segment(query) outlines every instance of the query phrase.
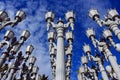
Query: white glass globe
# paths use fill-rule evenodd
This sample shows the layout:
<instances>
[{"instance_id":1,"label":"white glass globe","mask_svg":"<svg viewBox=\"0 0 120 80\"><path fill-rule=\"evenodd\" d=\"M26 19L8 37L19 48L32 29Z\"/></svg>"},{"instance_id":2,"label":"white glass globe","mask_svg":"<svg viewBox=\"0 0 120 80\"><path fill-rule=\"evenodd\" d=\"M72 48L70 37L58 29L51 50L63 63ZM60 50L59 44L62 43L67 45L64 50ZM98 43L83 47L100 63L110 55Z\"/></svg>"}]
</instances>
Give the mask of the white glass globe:
<instances>
[{"instance_id":1,"label":"white glass globe","mask_svg":"<svg viewBox=\"0 0 120 80\"><path fill-rule=\"evenodd\" d=\"M115 46L116 49L119 53L120 51L120 43L117 43Z\"/></svg>"},{"instance_id":2,"label":"white glass globe","mask_svg":"<svg viewBox=\"0 0 120 80\"><path fill-rule=\"evenodd\" d=\"M112 72L112 70L111 66L106 66L106 71L110 73Z\"/></svg>"}]
</instances>

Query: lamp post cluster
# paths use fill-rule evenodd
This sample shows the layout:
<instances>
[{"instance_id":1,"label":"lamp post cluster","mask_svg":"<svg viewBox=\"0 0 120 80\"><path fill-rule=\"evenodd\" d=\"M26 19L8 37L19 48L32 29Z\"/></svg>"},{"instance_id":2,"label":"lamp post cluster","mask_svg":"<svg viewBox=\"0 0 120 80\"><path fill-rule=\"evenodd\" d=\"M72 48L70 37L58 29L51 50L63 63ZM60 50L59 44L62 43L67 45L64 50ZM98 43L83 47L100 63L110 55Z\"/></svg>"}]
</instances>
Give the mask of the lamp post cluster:
<instances>
[{"instance_id":1,"label":"lamp post cluster","mask_svg":"<svg viewBox=\"0 0 120 80\"><path fill-rule=\"evenodd\" d=\"M93 53L90 47L90 45L86 44L83 46L83 50L85 54L85 55L81 57L81 65L79 69L78 78L80 80L89 80L87 79L94 80L99 80L100 77L97 75L100 73L102 77L103 80L120 80L120 67L117 61L117 60L116 56L114 56L110 49L111 45L112 46L114 47L116 51L120 52L120 44L115 42L113 39L112 32L116 35L119 40L120 38L120 31L118 27L120 23L120 18L118 12L114 9L110 9L107 14L107 16L105 16L105 21L100 19L100 17L98 11L95 9L91 9L89 12L89 16L95 21L102 27L102 26L106 26L109 28L105 29L104 29L102 37L101 36L100 40L96 39L95 32L96 31L92 28L88 28L86 31L86 34L87 36L92 42L94 46L95 52L94 50L95 55L91 54ZM106 66L105 67L104 62L106 58L107 63L109 63L111 64ZM90 63L91 65L87 64Z\"/></svg>"},{"instance_id":2,"label":"lamp post cluster","mask_svg":"<svg viewBox=\"0 0 120 80\"><path fill-rule=\"evenodd\" d=\"M33 52L34 48L32 45L28 45L26 49L25 54L23 54L23 53L20 49L23 45L26 40L30 37L30 32L28 30L24 30L21 35L19 40L17 40L16 36L15 38L15 33L13 31L9 30L7 30L4 36L2 41L0 41L0 48L1 52L0 61L0 80L40 80L40 76L38 72L39 68L35 65L36 57L32 56L31 53ZM10 19L8 15L5 11L0 11L0 30L4 29L5 27L9 25L10 26L14 27L15 26L20 22L26 18L26 15L24 11L20 10L21 11L18 11L16 15L14 20L12 21L10 21Z\"/></svg>"},{"instance_id":3,"label":"lamp post cluster","mask_svg":"<svg viewBox=\"0 0 120 80\"><path fill-rule=\"evenodd\" d=\"M26 15L24 11L22 10L20 10L17 12L15 17L14 20L10 20L9 16L8 16L7 12L1 10L0 13L0 30L1 30L5 27L9 25L12 27L16 26L17 24L26 18Z\"/></svg>"},{"instance_id":4,"label":"lamp post cluster","mask_svg":"<svg viewBox=\"0 0 120 80\"><path fill-rule=\"evenodd\" d=\"M59 19L56 24L55 22L54 24L54 18L55 16L53 12L47 12L45 16L47 24L48 37L49 45L50 58L52 71L53 79L54 80L70 80L71 63L72 59L72 55L73 35L74 26L75 14L74 15L73 11L68 11L65 15L65 17L68 22L65 24L61 19L60 17Z\"/></svg>"}]
</instances>

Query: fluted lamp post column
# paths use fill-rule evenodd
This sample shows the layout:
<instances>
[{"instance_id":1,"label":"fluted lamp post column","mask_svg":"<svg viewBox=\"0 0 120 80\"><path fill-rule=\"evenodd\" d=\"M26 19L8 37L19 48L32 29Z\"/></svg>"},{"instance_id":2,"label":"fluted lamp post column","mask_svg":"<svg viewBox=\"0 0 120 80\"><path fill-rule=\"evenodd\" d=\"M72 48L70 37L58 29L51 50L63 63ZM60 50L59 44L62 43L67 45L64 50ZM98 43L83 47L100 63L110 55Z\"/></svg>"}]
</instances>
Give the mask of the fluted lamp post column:
<instances>
[{"instance_id":1,"label":"fluted lamp post column","mask_svg":"<svg viewBox=\"0 0 120 80\"><path fill-rule=\"evenodd\" d=\"M69 45L68 46L66 51L65 52L67 57L66 64L66 80L70 80L71 66L72 68L71 64L72 60L72 49L73 45L72 47L73 39L73 33L71 32L67 32L66 35L66 39Z\"/></svg>"},{"instance_id":2,"label":"fluted lamp post column","mask_svg":"<svg viewBox=\"0 0 120 80\"><path fill-rule=\"evenodd\" d=\"M45 17L46 19L47 25L47 29L49 32L51 25L56 32L57 34L57 43L56 41L57 45L57 49L56 60L56 76L55 80L65 80L65 53L64 42L64 38L65 34L64 36L65 30L66 29L70 26L72 31L73 29L74 31L74 24L73 24L75 17L74 13L72 11L68 11L70 12L67 12L65 16L66 16L66 20L69 22L65 24L60 18L55 25L54 21L53 23L54 19L54 14L51 12L47 12Z\"/></svg>"},{"instance_id":3,"label":"fluted lamp post column","mask_svg":"<svg viewBox=\"0 0 120 80\"><path fill-rule=\"evenodd\" d=\"M55 80L55 79L56 74L55 76L56 69L56 54L57 48L55 47L57 47L55 43L54 44L55 38L56 37L54 32L52 31L51 30L48 34L48 40L50 44L49 43L49 47L50 57L52 70L53 80Z\"/></svg>"}]
</instances>

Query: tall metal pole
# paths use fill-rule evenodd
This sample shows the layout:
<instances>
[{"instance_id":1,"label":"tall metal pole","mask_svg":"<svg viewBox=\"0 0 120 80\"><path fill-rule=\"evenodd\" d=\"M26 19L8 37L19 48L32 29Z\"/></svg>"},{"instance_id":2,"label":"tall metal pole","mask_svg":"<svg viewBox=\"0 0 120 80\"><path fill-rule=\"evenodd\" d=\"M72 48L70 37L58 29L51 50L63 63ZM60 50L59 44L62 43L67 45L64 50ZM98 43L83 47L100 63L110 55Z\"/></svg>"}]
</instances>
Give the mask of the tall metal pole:
<instances>
[{"instance_id":1,"label":"tall metal pole","mask_svg":"<svg viewBox=\"0 0 120 80\"><path fill-rule=\"evenodd\" d=\"M11 70L7 79L8 80L12 80L13 77L15 72L15 69L11 69Z\"/></svg>"},{"instance_id":2,"label":"tall metal pole","mask_svg":"<svg viewBox=\"0 0 120 80\"><path fill-rule=\"evenodd\" d=\"M57 31L57 47L56 62L56 75L55 73L56 77L55 75L55 80L65 80L65 53L64 42L64 38L65 34L64 36L65 30L66 29L70 26L72 31L74 28L74 24L73 24L75 17L74 13L71 11L72 12L67 12L65 16L66 16L66 20L69 22L65 24L64 23L60 18L57 23L58 24L54 24L53 20L54 22L54 14L51 12L47 12L45 18L46 18L47 26L47 28L48 32L51 28L50 29L51 25L55 31L56 33ZM49 38L53 39L54 38L49 36Z\"/></svg>"},{"instance_id":3,"label":"tall metal pole","mask_svg":"<svg viewBox=\"0 0 120 80\"><path fill-rule=\"evenodd\" d=\"M57 54L56 59L57 57L56 62L56 80L65 80L65 61L64 56L65 58L64 54L65 56L64 51L64 30L63 32L64 28L64 23L60 22L59 22L57 26Z\"/></svg>"},{"instance_id":4,"label":"tall metal pole","mask_svg":"<svg viewBox=\"0 0 120 80\"><path fill-rule=\"evenodd\" d=\"M99 68L102 75L103 80L109 80L109 79L105 70L102 64L100 63L98 63Z\"/></svg>"},{"instance_id":5,"label":"tall metal pole","mask_svg":"<svg viewBox=\"0 0 120 80\"><path fill-rule=\"evenodd\" d=\"M97 56L95 57L93 57L93 59L96 63L97 61L98 66L102 76L103 80L109 80L109 79L105 70L102 64L101 59Z\"/></svg>"}]
</instances>

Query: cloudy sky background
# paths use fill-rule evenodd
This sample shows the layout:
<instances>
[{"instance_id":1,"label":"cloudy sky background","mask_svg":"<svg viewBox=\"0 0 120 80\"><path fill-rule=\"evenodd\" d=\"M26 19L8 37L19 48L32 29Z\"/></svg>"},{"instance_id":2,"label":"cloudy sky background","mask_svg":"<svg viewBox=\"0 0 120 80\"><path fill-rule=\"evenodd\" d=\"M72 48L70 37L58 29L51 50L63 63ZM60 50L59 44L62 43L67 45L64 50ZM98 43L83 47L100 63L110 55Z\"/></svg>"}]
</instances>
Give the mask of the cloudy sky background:
<instances>
[{"instance_id":1,"label":"cloudy sky background","mask_svg":"<svg viewBox=\"0 0 120 80\"><path fill-rule=\"evenodd\" d=\"M120 0L58 0L60 1L56 0L0 0L0 10L5 10L9 15L11 19L14 19L14 17L17 11L21 9L25 11L27 15L27 17L24 21L20 23L12 29L13 28L9 27L5 28L0 35L3 36L3 34L6 30L10 29L13 30L18 37L19 38L20 33L25 29L29 30L31 33L31 37L26 41L25 45L20 49L24 51L27 45L29 44L33 44L35 47L35 49L33 53L37 58L37 63L35 63L39 66L40 70L40 73L43 74L49 75L49 79L51 79L52 75L51 76L51 71L49 57L48 46L47 35L45 19L44 17L46 12L49 11L53 11L55 14L55 22L60 16L65 22L64 15L67 11L72 10L75 12L76 16L75 26L74 35L75 35L73 51L73 55L71 80L77 80L77 71L80 65L80 55L81 57L83 53L82 49L82 45L85 43L90 44L92 48L93 46L90 41L85 34L85 30L89 27L93 27L98 34L99 32L99 35L102 31L102 27L100 30L100 27L93 21L88 17L88 10L92 9L91 8L97 8L103 20L103 15L105 15L110 8L116 8L120 14L120 8L119 6ZM114 55L119 56L116 58L120 58L120 54L119 54L113 50L114 51ZM115 39L116 42L120 42L118 39ZM97 37L99 37L99 36L97 33ZM120 63L120 60L119 61Z\"/></svg>"}]
</instances>

